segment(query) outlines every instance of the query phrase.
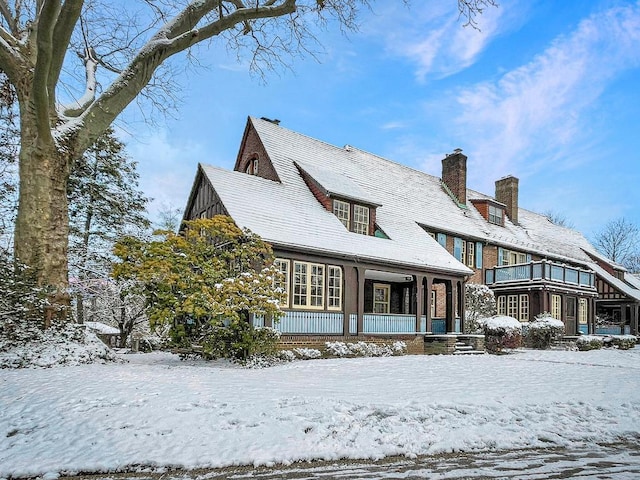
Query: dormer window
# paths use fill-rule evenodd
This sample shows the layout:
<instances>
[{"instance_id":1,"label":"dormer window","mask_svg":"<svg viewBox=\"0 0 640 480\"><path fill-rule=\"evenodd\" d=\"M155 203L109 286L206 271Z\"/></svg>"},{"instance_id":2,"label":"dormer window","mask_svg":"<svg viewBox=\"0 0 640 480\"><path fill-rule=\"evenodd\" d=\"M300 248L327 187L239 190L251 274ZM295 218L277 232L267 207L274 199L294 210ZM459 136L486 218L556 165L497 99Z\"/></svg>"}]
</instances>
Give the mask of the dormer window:
<instances>
[{"instance_id":1,"label":"dormer window","mask_svg":"<svg viewBox=\"0 0 640 480\"><path fill-rule=\"evenodd\" d=\"M500 226L504 226L505 220L505 205L490 199L472 199L471 202L477 210L489 223Z\"/></svg>"},{"instance_id":2,"label":"dormer window","mask_svg":"<svg viewBox=\"0 0 640 480\"><path fill-rule=\"evenodd\" d=\"M333 199L333 212L344 225L348 229L350 229L350 204L346 202L339 200Z\"/></svg>"},{"instance_id":3,"label":"dormer window","mask_svg":"<svg viewBox=\"0 0 640 480\"><path fill-rule=\"evenodd\" d=\"M504 209L493 205L489 205L488 214L488 221L491 223L502 226L504 225Z\"/></svg>"},{"instance_id":4,"label":"dormer window","mask_svg":"<svg viewBox=\"0 0 640 480\"><path fill-rule=\"evenodd\" d=\"M337 199L333 199L333 213L349 231L364 235L370 235L370 210L368 206L352 203Z\"/></svg>"},{"instance_id":5,"label":"dormer window","mask_svg":"<svg viewBox=\"0 0 640 480\"><path fill-rule=\"evenodd\" d=\"M367 235L369 234L369 208L364 206L359 205L355 204L354 207L354 214L353 231L360 234Z\"/></svg>"}]
</instances>

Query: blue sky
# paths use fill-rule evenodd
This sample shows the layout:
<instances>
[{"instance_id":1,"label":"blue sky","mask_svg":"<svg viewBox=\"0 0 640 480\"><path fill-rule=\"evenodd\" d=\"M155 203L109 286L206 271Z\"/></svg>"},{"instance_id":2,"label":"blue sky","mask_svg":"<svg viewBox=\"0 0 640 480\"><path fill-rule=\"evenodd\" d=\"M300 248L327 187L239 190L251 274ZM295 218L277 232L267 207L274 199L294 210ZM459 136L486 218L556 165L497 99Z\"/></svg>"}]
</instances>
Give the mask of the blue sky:
<instances>
[{"instance_id":1,"label":"blue sky","mask_svg":"<svg viewBox=\"0 0 640 480\"><path fill-rule=\"evenodd\" d=\"M640 1L599 1L505 0L479 18L480 31L463 27L457 16L455 0L432 0L407 7L397 1L376 1L371 12L363 12L360 31L345 37L333 26L320 34L324 50L317 58L294 59L291 70L281 69L267 75L264 81L249 74L247 63L239 62L220 44L201 51L204 68L193 68L176 61L181 103L174 118L161 119L155 128L143 124L133 106L125 113L128 151L139 164L143 191L155 199L150 209L153 215L163 206L184 208L198 161L232 169L248 115L281 119L282 126L339 146L348 144L440 177L442 157L460 147L468 157L468 187L492 195L495 180L511 173L520 179L520 207L540 212L555 211L590 238L609 220L624 217L640 226Z\"/></svg>"}]
</instances>

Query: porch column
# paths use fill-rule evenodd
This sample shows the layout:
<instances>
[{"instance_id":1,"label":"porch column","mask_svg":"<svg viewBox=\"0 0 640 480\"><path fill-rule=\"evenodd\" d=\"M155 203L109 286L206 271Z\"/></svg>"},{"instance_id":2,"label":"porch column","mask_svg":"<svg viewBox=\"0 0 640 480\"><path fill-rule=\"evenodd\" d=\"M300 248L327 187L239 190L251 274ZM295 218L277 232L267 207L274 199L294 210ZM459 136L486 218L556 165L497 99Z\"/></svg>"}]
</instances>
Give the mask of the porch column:
<instances>
[{"instance_id":1,"label":"porch column","mask_svg":"<svg viewBox=\"0 0 640 480\"><path fill-rule=\"evenodd\" d=\"M424 299L423 282L425 277L422 275L416 275L414 276L416 283L416 327L415 329L416 333L420 333L421 329L421 318L423 309Z\"/></svg>"},{"instance_id":2,"label":"porch column","mask_svg":"<svg viewBox=\"0 0 640 480\"><path fill-rule=\"evenodd\" d=\"M626 304L622 304L621 307L621 334L625 334L625 329L627 318L627 309L628 305Z\"/></svg>"},{"instance_id":3,"label":"porch column","mask_svg":"<svg viewBox=\"0 0 640 480\"><path fill-rule=\"evenodd\" d=\"M541 291L542 298L543 308L542 312L549 312L550 314L549 301L549 293L546 289Z\"/></svg>"},{"instance_id":4,"label":"porch column","mask_svg":"<svg viewBox=\"0 0 640 480\"><path fill-rule=\"evenodd\" d=\"M632 305L631 333L630 331L630 333L634 335L638 335L639 321L640 309L640 305L636 303L636 304Z\"/></svg>"},{"instance_id":5,"label":"porch column","mask_svg":"<svg viewBox=\"0 0 640 480\"><path fill-rule=\"evenodd\" d=\"M458 309L458 313L460 320L460 329L461 333L465 333L464 328L465 302L465 297L464 293L466 288L464 287L465 283L461 281L457 281L457 286Z\"/></svg>"},{"instance_id":6,"label":"porch column","mask_svg":"<svg viewBox=\"0 0 640 480\"><path fill-rule=\"evenodd\" d=\"M446 333L453 333L455 329L455 318L454 303L453 286L452 281L448 280L445 282L446 290Z\"/></svg>"},{"instance_id":7,"label":"porch column","mask_svg":"<svg viewBox=\"0 0 640 480\"><path fill-rule=\"evenodd\" d=\"M589 314L588 329L588 333L592 335L596 332L596 298L589 298Z\"/></svg>"},{"instance_id":8,"label":"porch column","mask_svg":"<svg viewBox=\"0 0 640 480\"><path fill-rule=\"evenodd\" d=\"M266 315L264 321L265 327L273 327L273 316L270 314Z\"/></svg>"},{"instance_id":9,"label":"porch column","mask_svg":"<svg viewBox=\"0 0 640 480\"><path fill-rule=\"evenodd\" d=\"M432 293L433 281L432 277L428 276L427 275L425 289L424 293L426 297L425 301L426 327L426 332L432 333L432 319L431 315L432 305Z\"/></svg>"},{"instance_id":10,"label":"porch column","mask_svg":"<svg viewBox=\"0 0 640 480\"><path fill-rule=\"evenodd\" d=\"M365 275L366 269L363 267L357 267L358 287L358 296L357 319L357 334L360 335L363 331L364 309L364 302L365 280Z\"/></svg>"}]
</instances>

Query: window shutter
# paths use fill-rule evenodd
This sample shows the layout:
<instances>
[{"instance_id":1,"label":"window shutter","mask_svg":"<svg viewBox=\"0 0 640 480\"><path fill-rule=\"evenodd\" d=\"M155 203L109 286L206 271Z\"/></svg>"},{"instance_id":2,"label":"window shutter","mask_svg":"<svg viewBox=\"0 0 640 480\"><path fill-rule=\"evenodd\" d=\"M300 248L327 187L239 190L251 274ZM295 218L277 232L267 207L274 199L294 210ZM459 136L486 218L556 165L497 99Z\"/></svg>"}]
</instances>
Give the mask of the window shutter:
<instances>
[{"instance_id":1,"label":"window shutter","mask_svg":"<svg viewBox=\"0 0 640 480\"><path fill-rule=\"evenodd\" d=\"M498 266L503 266L504 252L502 247L498 247Z\"/></svg>"},{"instance_id":2,"label":"window shutter","mask_svg":"<svg viewBox=\"0 0 640 480\"><path fill-rule=\"evenodd\" d=\"M532 261L532 259L531 254L526 254L526 262L528 263Z\"/></svg>"},{"instance_id":3,"label":"window shutter","mask_svg":"<svg viewBox=\"0 0 640 480\"><path fill-rule=\"evenodd\" d=\"M463 261L463 259L461 259L462 251L462 239L457 237L454 237L454 251L453 253L455 258L459 260L459 261Z\"/></svg>"},{"instance_id":4,"label":"window shutter","mask_svg":"<svg viewBox=\"0 0 640 480\"><path fill-rule=\"evenodd\" d=\"M481 269L483 264L482 253L483 255L483 249L482 251L483 246L482 242L476 242L475 255L475 266L477 269Z\"/></svg>"},{"instance_id":5,"label":"window shutter","mask_svg":"<svg viewBox=\"0 0 640 480\"><path fill-rule=\"evenodd\" d=\"M437 240L440 245L445 248L446 248L446 235L442 233L438 233L437 236Z\"/></svg>"}]
</instances>

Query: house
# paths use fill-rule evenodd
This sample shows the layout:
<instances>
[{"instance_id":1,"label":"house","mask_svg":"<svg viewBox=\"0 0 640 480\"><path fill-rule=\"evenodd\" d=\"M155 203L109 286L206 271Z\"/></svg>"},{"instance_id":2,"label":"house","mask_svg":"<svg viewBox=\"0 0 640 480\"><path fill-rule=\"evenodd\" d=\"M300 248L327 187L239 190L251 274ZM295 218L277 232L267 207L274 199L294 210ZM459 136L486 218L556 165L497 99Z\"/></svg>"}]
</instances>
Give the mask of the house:
<instances>
[{"instance_id":1,"label":"house","mask_svg":"<svg viewBox=\"0 0 640 480\"><path fill-rule=\"evenodd\" d=\"M285 335L335 338L359 336L413 337L463 331L465 282L486 283L495 293L499 312L527 322L541 312L548 312L565 323L567 334L595 332L596 313L627 321L632 332L637 332L640 301L640 281L603 257L579 232L551 223L546 216L527 211L518 206L518 179L510 176L498 180L494 197L466 188L467 158L459 149L443 158L441 179L350 146L337 147L282 127L277 121L249 117L233 171L200 164L184 214L185 220L226 214L270 243L285 279L281 286L288 294L283 317L275 327ZM254 318L255 325L270 325L270 319Z\"/></svg>"}]
</instances>

